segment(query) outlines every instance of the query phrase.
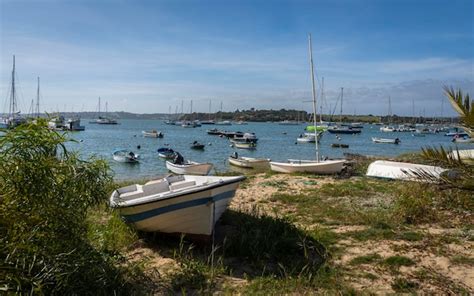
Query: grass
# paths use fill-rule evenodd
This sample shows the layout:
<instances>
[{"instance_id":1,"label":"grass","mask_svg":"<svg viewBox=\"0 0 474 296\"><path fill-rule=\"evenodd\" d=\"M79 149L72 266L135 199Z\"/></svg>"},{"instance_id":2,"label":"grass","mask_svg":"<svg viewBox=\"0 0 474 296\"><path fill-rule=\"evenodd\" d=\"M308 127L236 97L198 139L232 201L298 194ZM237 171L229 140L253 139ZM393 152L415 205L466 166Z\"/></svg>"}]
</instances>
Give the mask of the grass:
<instances>
[{"instance_id":1,"label":"grass","mask_svg":"<svg viewBox=\"0 0 474 296\"><path fill-rule=\"evenodd\" d=\"M474 266L474 258L462 255L455 255L450 258L451 263L456 264L471 266Z\"/></svg>"},{"instance_id":2,"label":"grass","mask_svg":"<svg viewBox=\"0 0 474 296\"><path fill-rule=\"evenodd\" d=\"M416 287L417 289L419 285L417 283L404 278L397 278L392 282L391 286L394 291L398 293L408 293L416 291Z\"/></svg>"},{"instance_id":3,"label":"grass","mask_svg":"<svg viewBox=\"0 0 474 296\"><path fill-rule=\"evenodd\" d=\"M352 259L349 263L351 265L370 264L379 262L382 258L379 254L373 253L371 253L371 254L359 256Z\"/></svg>"},{"instance_id":4,"label":"grass","mask_svg":"<svg viewBox=\"0 0 474 296\"><path fill-rule=\"evenodd\" d=\"M397 269L402 266L411 266L415 264L415 262L411 259L405 256L401 256L397 255L395 256L391 256L383 260L382 264L391 268L393 268Z\"/></svg>"}]
</instances>

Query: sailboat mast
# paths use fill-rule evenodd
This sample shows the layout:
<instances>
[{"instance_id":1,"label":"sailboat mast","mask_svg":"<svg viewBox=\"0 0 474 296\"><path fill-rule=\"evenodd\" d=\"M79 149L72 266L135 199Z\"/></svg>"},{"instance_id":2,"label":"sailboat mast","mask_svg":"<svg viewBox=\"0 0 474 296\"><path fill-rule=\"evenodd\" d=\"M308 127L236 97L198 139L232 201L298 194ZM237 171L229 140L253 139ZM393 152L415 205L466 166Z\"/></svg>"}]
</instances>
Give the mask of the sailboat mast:
<instances>
[{"instance_id":1,"label":"sailboat mast","mask_svg":"<svg viewBox=\"0 0 474 296\"><path fill-rule=\"evenodd\" d=\"M17 106L16 98L15 79L15 55L13 55L13 59L12 78L12 83L11 87L12 91L11 90L10 107L10 116L14 116L16 111L16 104Z\"/></svg>"},{"instance_id":2,"label":"sailboat mast","mask_svg":"<svg viewBox=\"0 0 474 296\"><path fill-rule=\"evenodd\" d=\"M99 101L98 110L98 115L100 118L101 108L101 99L99 96L99 100L97 101Z\"/></svg>"},{"instance_id":3,"label":"sailboat mast","mask_svg":"<svg viewBox=\"0 0 474 296\"><path fill-rule=\"evenodd\" d=\"M343 104L343 89L345 88L341 87L341 99L340 114L340 122L342 125L342 120Z\"/></svg>"},{"instance_id":4,"label":"sailboat mast","mask_svg":"<svg viewBox=\"0 0 474 296\"><path fill-rule=\"evenodd\" d=\"M38 88L36 90L36 118L39 118L39 76L38 78Z\"/></svg>"},{"instance_id":5,"label":"sailboat mast","mask_svg":"<svg viewBox=\"0 0 474 296\"><path fill-rule=\"evenodd\" d=\"M313 115L314 113L313 120L313 124L315 132L315 139L316 161L319 162L319 148L318 137L318 133L316 129L316 92L314 78L314 70L312 53L312 49L311 34L308 35L309 39L309 48L310 64L312 88L313 108Z\"/></svg>"},{"instance_id":6,"label":"sailboat mast","mask_svg":"<svg viewBox=\"0 0 474 296\"><path fill-rule=\"evenodd\" d=\"M322 81L321 94L320 111L320 123L324 122L322 120L322 112L324 96L324 77L322 77Z\"/></svg>"},{"instance_id":7,"label":"sailboat mast","mask_svg":"<svg viewBox=\"0 0 474 296\"><path fill-rule=\"evenodd\" d=\"M208 119L210 122L211 118L211 108L212 100L209 100L209 119Z\"/></svg>"}]
</instances>

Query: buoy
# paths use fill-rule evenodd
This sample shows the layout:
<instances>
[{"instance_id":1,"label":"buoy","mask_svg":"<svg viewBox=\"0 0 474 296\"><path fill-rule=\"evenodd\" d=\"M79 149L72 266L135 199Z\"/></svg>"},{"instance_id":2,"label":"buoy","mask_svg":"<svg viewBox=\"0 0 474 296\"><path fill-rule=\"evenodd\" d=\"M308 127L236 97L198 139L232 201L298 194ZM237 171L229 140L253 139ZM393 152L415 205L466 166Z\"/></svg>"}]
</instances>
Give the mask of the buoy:
<instances>
[{"instance_id":1,"label":"buoy","mask_svg":"<svg viewBox=\"0 0 474 296\"><path fill-rule=\"evenodd\" d=\"M140 150L141 149L141 145L137 145L137 149Z\"/></svg>"}]
</instances>

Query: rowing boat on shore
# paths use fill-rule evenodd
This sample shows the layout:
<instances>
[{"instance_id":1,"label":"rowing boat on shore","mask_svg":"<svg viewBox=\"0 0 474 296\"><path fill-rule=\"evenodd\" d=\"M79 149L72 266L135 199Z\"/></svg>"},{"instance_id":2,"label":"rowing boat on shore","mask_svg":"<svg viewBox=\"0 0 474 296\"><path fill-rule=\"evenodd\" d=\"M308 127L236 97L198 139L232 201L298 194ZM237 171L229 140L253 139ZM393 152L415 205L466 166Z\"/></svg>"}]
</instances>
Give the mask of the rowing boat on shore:
<instances>
[{"instance_id":1,"label":"rowing boat on shore","mask_svg":"<svg viewBox=\"0 0 474 296\"><path fill-rule=\"evenodd\" d=\"M229 156L228 160L230 164L238 167L247 168L251 168L268 167L269 163L272 159L260 158L240 157Z\"/></svg>"},{"instance_id":2,"label":"rowing boat on shore","mask_svg":"<svg viewBox=\"0 0 474 296\"><path fill-rule=\"evenodd\" d=\"M131 224L138 230L149 232L180 233L209 236L213 233L215 224L219 219L228 206L236 191L240 182L246 178L242 176L226 177L179 175L181 176L171 176L156 180L149 181L143 185L135 184L115 190L110 197L110 206L119 210L120 214L127 223Z\"/></svg>"},{"instance_id":3,"label":"rowing boat on shore","mask_svg":"<svg viewBox=\"0 0 474 296\"><path fill-rule=\"evenodd\" d=\"M428 176L432 179L440 178L441 173L445 172L447 170L440 167L434 166L390 161L379 160L371 163L368 168L366 175L372 177L403 180L419 181L424 180L419 176Z\"/></svg>"}]
</instances>

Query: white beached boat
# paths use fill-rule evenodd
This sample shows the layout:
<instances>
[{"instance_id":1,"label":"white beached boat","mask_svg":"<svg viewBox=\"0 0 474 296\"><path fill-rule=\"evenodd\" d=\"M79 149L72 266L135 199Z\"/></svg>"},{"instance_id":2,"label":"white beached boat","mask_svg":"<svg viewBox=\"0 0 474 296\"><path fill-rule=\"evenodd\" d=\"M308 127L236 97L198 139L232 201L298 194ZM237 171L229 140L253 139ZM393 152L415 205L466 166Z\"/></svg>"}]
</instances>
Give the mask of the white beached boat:
<instances>
[{"instance_id":1,"label":"white beached boat","mask_svg":"<svg viewBox=\"0 0 474 296\"><path fill-rule=\"evenodd\" d=\"M166 168L176 174L181 174L204 175L208 175L214 164L210 163L200 163L191 161L187 161L182 164L175 164L169 161L166 161Z\"/></svg>"},{"instance_id":2,"label":"white beached boat","mask_svg":"<svg viewBox=\"0 0 474 296\"><path fill-rule=\"evenodd\" d=\"M118 162L129 163L137 163L138 161L139 155L131 151L123 149L119 150L114 151L113 155L113 159Z\"/></svg>"},{"instance_id":3,"label":"white beached boat","mask_svg":"<svg viewBox=\"0 0 474 296\"><path fill-rule=\"evenodd\" d=\"M164 135L163 134L161 131L153 130L149 131L142 131L142 133L143 137L158 138L163 138Z\"/></svg>"},{"instance_id":4,"label":"white beached boat","mask_svg":"<svg viewBox=\"0 0 474 296\"><path fill-rule=\"evenodd\" d=\"M270 162L270 166L272 171L284 173L305 172L320 174L331 174L338 173L342 171L345 160L320 160L319 153L319 141L315 141L315 160L288 160L288 162ZM311 35L309 35L309 45L310 67L311 73L312 91L313 113L315 116L313 116L313 125L315 131L316 129L316 117L317 112L316 105L316 92L314 78L314 71L312 53Z\"/></svg>"},{"instance_id":5,"label":"white beached boat","mask_svg":"<svg viewBox=\"0 0 474 296\"><path fill-rule=\"evenodd\" d=\"M403 180L422 181L419 177L419 175L428 175L433 178L439 178L441 174L447 170L440 167L426 165L407 163L379 160L371 163L368 168L366 175L371 177L375 177L393 179Z\"/></svg>"},{"instance_id":6,"label":"white beached boat","mask_svg":"<svg viewBox=\"0 0 474 296\"><path fill-rule=\"evenodd\" d=\"M399 144L401 141L400 142L399 138L392 139L382 138L372 137L372 141L375 143L393 144Z\"/></svg>"},{"instance_id":7,"label":"white beached boat","mask_svg":"<svg viewBox=\"0 0 474 296\"><path fill-rule=\"evenodd\" d=\"M345 160L326 160L317 162L316 160L297 160L289 159L287 163L281 162L270 162L270 166L272 171L284 173L290 173L303 172L319 174L333 174L338 173L342 171Z\"/></svg>"},{"instance_id":8,"label":"white beached boat","mask_svg":"<svg viewBox=\"0 0 474 296\"><path fill-rule=\"evenodd\" d=\"M455 159L459 159L463 162L470 163L474 163L474 149L467 149L463 150L455 150L449 153Z\"/></svg>"},{"instance_id":9,"label":"white beached boat","mask_svg":"<svg viewBox=\"0 0 474 296\"><path fill-rule=\"evenodd\" d=\"M137 230L149 232L180 233L209 236L213 233L215 224L229 205L240 182L246 178L242 176L229 177L180 175L149 181L143 185L135 184L115 190L110 197L110 206L119 210L120 214L126 222L132 224Z\"/></svg>"},{"instance_id":10,"label":"white beached boat","mask_svg":"<svg viewBox=\"0 0 474 296\"><path fill-rule=\"evenodd\" d=\"M241 157L229 156L228 160L230 164L238 167L247 168L249 168L268 167L269 163L272 159L260 158Z\"/></svg>"}]
</instances>

